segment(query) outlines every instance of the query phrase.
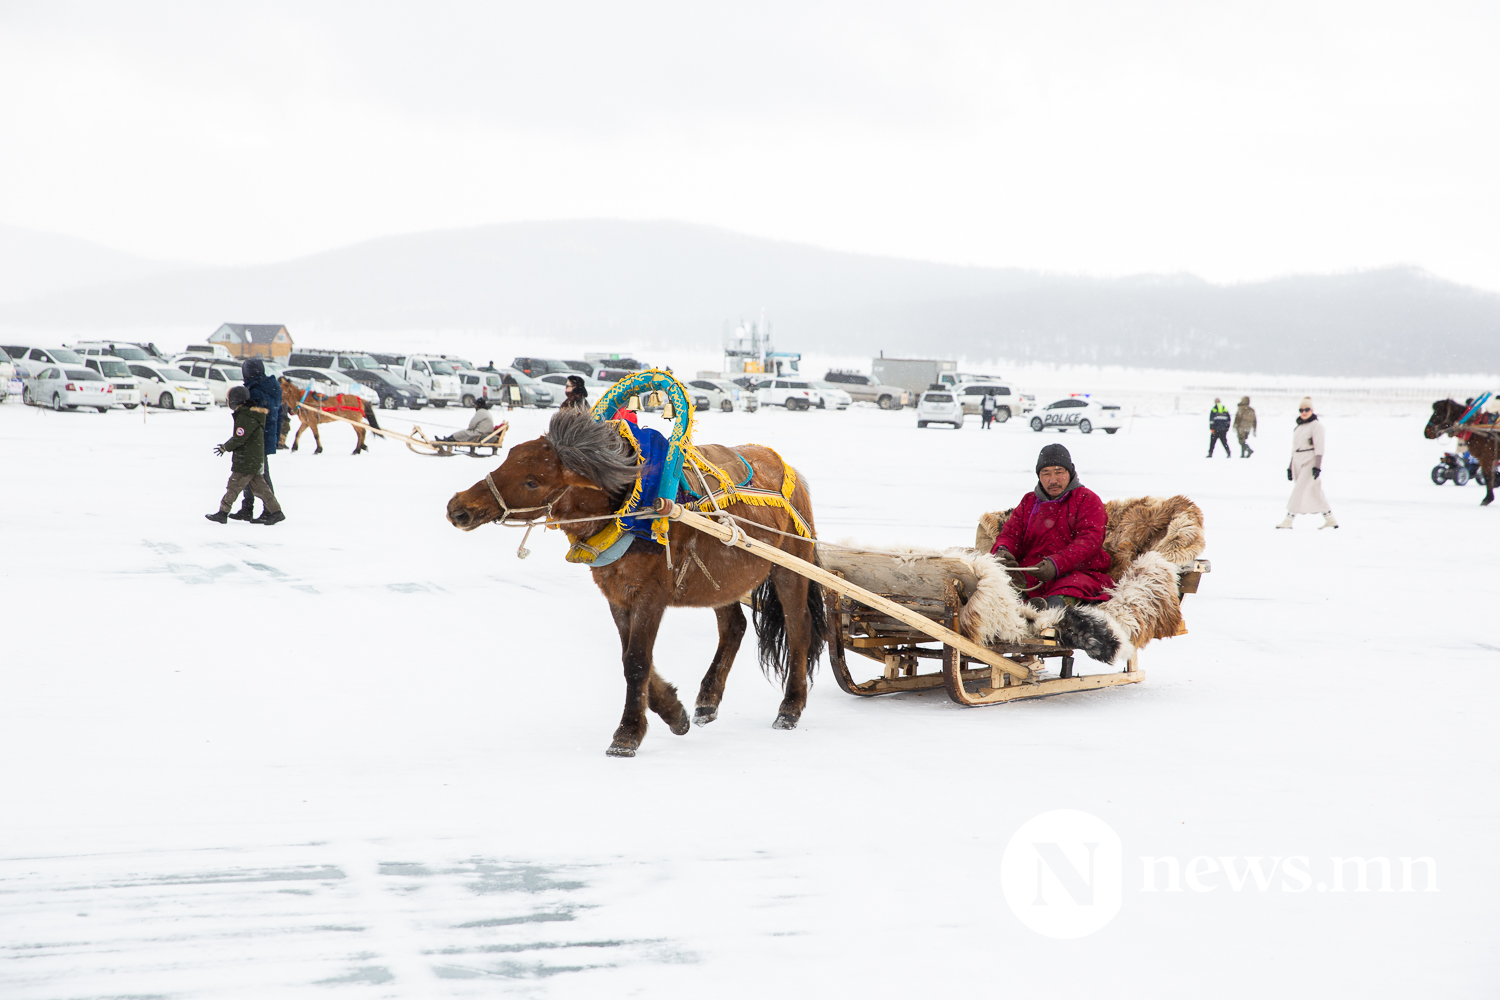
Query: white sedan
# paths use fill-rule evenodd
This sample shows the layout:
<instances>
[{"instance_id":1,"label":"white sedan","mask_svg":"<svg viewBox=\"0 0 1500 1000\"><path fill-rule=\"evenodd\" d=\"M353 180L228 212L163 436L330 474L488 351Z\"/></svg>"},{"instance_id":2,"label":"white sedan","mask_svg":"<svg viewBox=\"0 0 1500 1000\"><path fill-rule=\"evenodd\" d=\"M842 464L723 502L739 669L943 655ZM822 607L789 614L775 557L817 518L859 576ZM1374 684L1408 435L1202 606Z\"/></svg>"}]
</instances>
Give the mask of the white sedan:
<instances>
[{"instance_id":1,"label":"white sedan","mask_svg":"<svg viewBox=\"0 0 1500 1000\"><path fill-rule=\"evenodd\" d=\"M1120 406L1103 404L1086 396L1073 396L1057 401L1034 412L1030 420L1030 426L1033 431L1040 432L1047 429L1054 429L1062 433L1074 427L1086 435L1099 428L1112 436L1119 430Z\"/></svg>"},{"instance_id":2,"label":"white sedan","mask_svg":"<svg viewBox=\"0 0 1500 1000\"><path fill-rule=\"evenodd\" d=\"M114 404L113 385L99 373L85 367L60 367L56 365L47 365L39 368L24 387L22 400L35 405L50 406L55 410L75 410L80 406L94 407L101 413L105 412Z\"/></svg>"},{"instance_id":3,"label":"white sedan","mask_svg":"<svg viewBox=\"0 0 1500 1000\"><path fill-rule=\"evenodd\" d=\"M140 387L142 401L149 406L154 405L163 409L207 409L215 403L208 385L174 366L141 362L129 362L128 367Z\"/></svg>"},{"instance_id":4,"label":"white sedan","mask_svg":"<svg viewBox=\"0 0 1500 1000\"><path fill-rule=\"evenodd\" d=\"M709 408L728 412L733 411L742 394L740 388L733 383L725 380L695 379L685 383L691 388L707 396Z\"/></svg>"},{"instance_id":5,"label":"white sedan","mask_svg":"<svg viewBox=\"0 0 1500 1000\"><path fill-rule=\"evenodd\" d=\"M852 404L853 399L851 395L836 384L825 380L813 380L810 384L816 389L822 398L818 405L819 409L832 408L840 411L845 410Z\"/></svg>"}]
</instances>

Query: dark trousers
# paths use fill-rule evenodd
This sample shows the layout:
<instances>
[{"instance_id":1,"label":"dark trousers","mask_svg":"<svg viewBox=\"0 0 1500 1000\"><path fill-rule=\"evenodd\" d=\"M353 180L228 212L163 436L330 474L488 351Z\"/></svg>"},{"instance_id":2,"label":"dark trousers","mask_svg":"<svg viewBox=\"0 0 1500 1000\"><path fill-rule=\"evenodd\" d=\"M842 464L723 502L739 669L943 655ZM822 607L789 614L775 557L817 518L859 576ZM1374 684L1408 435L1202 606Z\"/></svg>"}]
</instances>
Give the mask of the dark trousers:
<instances>
[{"instance_id":1,"label":"dark trousers","mask_svg":"<svg viewBox=\"0 0 1500 1000\"><path fill-rule=\"evenodd\" d=\"M268 480L263 473L253 473L234 472L228 480L226 492L220 504L220 511L226 513L232 508L234 499L243 492L247 498L246 503L252 503L249 498L252 494L261 498L267 512L275 512L281 509Z\"/></svg>"},{"instance_id":2,"label":"dark trousers","mask_svg":"<svg viewBox=\"0 0 1500 1000\"><path fill-rule=\"evenodd\" d=\"M264 480L267 491L273 493L274 487L269 473L268 456L263 459L263 465L258 477ZM257 495L248 480L243 489L243 505L245 509L253 508L253 496ZM267 509L272 509L268 503ZM278 505L275 509L279 509ZM232 505L232 498L230 504Z\"/></svg>"},{"instance_id":3,"label":"dark trousers","mask_svg":"<svg viewBox=\"0 0 1500 1000\"><path fill-rule=\"evenodd\" d=\"M982 424L982 429L989 429L994 418L994 411L987 411L981 410Z\"/></svg>"},{"instance_id":4,"label":"dark trousers","mask_svg":"<svg viewBox=\"0 0 1500 1000\"><path fill-rule=\"evenodd\" d=\"M1222 443L1226 457L1232 457L1227 439L1228 430L1211 430L1210 450L1207 457L1213 457L1216 444Z\"/></svg>"}]
</instances>

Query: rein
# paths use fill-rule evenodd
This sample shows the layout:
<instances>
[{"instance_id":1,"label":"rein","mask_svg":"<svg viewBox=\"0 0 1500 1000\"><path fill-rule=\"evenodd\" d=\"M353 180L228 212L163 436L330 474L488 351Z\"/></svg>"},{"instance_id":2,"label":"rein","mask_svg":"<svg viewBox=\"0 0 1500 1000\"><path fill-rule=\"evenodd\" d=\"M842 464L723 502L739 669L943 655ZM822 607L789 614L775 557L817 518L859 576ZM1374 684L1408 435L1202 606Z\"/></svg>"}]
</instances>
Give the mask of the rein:
<instances>
[{"instance_id":1,"label":"rein","mask_svg":"<svg viewBox=\"0 0 1500 1000\"><path fill-rule=\"evenodd\" d=\"M540 517L544 522L549 517L553 503L528 507L512 508L505 502L493 481L492 472L485 475L484 480L494 499L501 509L501 515L494 523L504 523L512 521L514 514L541 510L546 512ZM515 520L527 527L517 551L517 558L525 559L531 552L524 546L539 518L535 517L522 519L516 518Z\"/></svg>"}]
</instances>

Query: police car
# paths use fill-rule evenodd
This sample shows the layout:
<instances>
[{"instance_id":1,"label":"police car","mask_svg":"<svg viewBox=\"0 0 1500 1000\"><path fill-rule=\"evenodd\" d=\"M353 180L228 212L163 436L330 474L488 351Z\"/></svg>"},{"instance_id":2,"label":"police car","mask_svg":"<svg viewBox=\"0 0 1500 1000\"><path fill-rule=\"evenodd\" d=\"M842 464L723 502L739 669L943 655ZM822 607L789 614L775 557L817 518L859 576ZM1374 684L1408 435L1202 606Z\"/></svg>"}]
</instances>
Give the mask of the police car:
<instances>
[{"instance_id":1,"label":"police car","mask_svg":"<svg viewBox=\"0 0 1500 1000\"><path fill-rule=\"evenodd\" d=\"M1054 402L1034 412L1030 422L1031 429L1038 432L1048 429L1055 429L1062 433L1076 427L1082 434L1088 434L1097 428L1113 436L1119 428L1120 406L1105 404L1091 398L1086 394L1078 394Z\"/></svg>"}]
</instances>

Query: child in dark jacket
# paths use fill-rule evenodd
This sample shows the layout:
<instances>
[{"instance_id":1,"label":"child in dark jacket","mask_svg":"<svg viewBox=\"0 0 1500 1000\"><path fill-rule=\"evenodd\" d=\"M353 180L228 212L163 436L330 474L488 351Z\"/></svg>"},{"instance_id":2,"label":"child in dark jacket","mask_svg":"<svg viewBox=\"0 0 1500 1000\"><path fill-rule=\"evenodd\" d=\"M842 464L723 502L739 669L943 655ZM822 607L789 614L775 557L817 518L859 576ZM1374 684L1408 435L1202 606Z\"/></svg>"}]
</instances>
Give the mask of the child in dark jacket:
<instances>
[{"instance_id":1,"label":"child in dark jacket","mask_svg":"<svg viewBox=\"0 0 1500 1000\"><path fill-rule=\"evenodd\" d=\"M227 399L230 406L234 408L234 432L230 439L214 449L216 455L233 452L232 473L218 511L205 517L213 522L226 523L234 500L247 488L264 502L265 512L251 523L275 524L286 518L270 486L261 473L264 464L267 409L252 405L249 392L244 386L234 386L229 391Z\"/></svg>"}]
</instances>

